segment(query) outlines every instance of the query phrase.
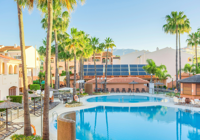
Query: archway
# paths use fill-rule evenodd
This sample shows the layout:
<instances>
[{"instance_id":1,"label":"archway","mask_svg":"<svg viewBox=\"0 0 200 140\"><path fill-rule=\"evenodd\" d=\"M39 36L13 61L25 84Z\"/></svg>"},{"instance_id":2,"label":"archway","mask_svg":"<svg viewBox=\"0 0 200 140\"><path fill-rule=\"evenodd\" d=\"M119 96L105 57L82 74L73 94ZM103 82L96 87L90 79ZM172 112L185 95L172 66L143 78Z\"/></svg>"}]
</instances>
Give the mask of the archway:
<instances>
[{"instance_id":1,"label":"archway","mask_svg":"<svg viewBox=\"0 0 200 140\"><path fill-rule=\"evenodd\" d=\"M16 88L18 87L13 86L9 88L9 96L11 96L15 95L16 97Z\"/></svg>"},{"instance_id":2,"label":"archway","mask_svg":"<svg viewBox=\"0 0 200 140\"><path fill-rule=\"evenodd\" d=\"M2 74L5 74L5 63L3 61L2 66Z\"/></svg>"},{"instance_id":3,"label":"archway","mask_svg":"<svg viewBox=\"0 0 200 140\"><path fill-rule=\"evenodd\" d=\"M17 65L15 65L14 68L14 74L15 74L19 73L17 71Z\"/></svg>"},{"instance_id":4,"label":"archway","mask_svg":"<svg viewBox=\"0 0 200 140\"><path fill-rule=\"evenodd\" d=\"M13 66L11 65L9 65L9 74L13 74Z\"/></svg>"}]
</instances>

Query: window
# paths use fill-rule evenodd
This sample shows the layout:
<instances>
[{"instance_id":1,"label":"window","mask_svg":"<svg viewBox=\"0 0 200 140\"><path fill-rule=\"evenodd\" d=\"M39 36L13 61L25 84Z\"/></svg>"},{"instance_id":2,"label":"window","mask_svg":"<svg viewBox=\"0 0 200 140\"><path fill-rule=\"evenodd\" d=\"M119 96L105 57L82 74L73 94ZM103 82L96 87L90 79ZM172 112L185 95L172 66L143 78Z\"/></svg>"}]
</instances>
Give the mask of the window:
<instances>
[{"instance_id":1,"label":"window","mask_svg":"<svg viewBox=\"0 0 200 140\"><path fill-rule=\"evenodd\" d=\"M70 70L74 69L74 66L70 66L69 68Z\"/></svg>"},{"instance_id":2,"label":"window","mask_svg":"<svg viewBox=\"0 0 200 140\"><path fill-rule=\"evenodd\" d=\"M11 64L9 67L9 74L13 74L13 66Z\"/></svg>"},{"instance_id":3,"label":"window","mask_svg":"<svg viewBox=\"0 0 200 140\"><path fill-rule=\"evenodd\" d=\"M14 68L14 74L17 74L17 65L15 65Z\"/></svg>"},{"instance_id":4,"label":"window","mask_svg":"<svg viewBox=\"0 0 200 140\"><path fill-rule=\"evenodd\" d=\"M14 56L15 59L21 59L21 56Z\"/></svg>"},{"instance_id":5,"label":"window","mask_svg":"<svg viewBox=\"0 0 200 140\"><path fill-rule=\"evenodd\" d=\"M54 59L51 59L51 63L54 63Z\"/></svg>"},{"instance_id":6,"label":"window","mask_svg":"<svg viewBox=\"0 0 200 140\"><path fill-rule=\"evenodd\" d=\"M58 61L60 62L64 62L64 60L62 59L60 60Z\"/></svg>"},{"instance_id":7,"label":"window","mask_svg":"<svg viewBox=\"0 0 200 140\"><path fill-rule=\"evenodd\" d=\"M64 68L61 66L59 66L59 70L62 70Z\"/></svg>"},{"instance_id":8,"label":"window","mask_svg":"<svg viewBox=\"0 0 200 140\"><path fill-rule=\"evenodd\" d=\"M2 74L5 74L5 63L3 61L2 66Z\"/></svg>"}]
</instances>

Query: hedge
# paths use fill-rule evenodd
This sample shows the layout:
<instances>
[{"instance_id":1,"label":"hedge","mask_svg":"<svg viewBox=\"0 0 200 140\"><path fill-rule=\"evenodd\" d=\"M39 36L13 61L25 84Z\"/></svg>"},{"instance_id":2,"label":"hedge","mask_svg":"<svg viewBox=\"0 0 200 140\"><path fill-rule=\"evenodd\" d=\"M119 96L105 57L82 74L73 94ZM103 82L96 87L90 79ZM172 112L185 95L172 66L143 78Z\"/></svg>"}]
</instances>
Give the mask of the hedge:
<instances>
[{"instance_id":1,"label":"hedge","mask_svg":"<svg viewBox=\"0 0 200 140\"><path fill-rule=\"evenodd\" d=\"M41 137L37 135L35 136L33 135L29 136L25 136L22 134L15 134L11 136L11 140L42 140L42 138Z\"/></svg>"},{"instance_id":2,"label":"hedge","mask_svg":"<svg viewBox=\"0 0 200 140\"><path fill-rule=\"evenodd\" d=\"M35 80L34 82L33 80L33 84L40 84L40 81L39 80Z\"/></svg>"},{"instance_id":3,"label":"hedge","mask_svg":"<svg viewBox=\"0 0 200 140\"><path fill-rule=\"evenodd\" d=\"M0 113L1 112L5 111L5 109L0 109ZM0 101L0 103L4 102L5 101Z\"/></svg>"},{"instance_id":4,"label":"hedge","mask_svg":"<svg viewBox=\"0 0 200 140\"><path fill-rule=\"evenodd\" d=\"M12 102L22 103L22 97L24 96L7 96L7 98L10 98Z\"/></svg>"},{"instance_id":5,"label":"hedge","mask_svg":"<svg viewBox=\"0 0 200 140\"><path fill-rule=\"evenodd\" d=\"M31 85L30 86L30 90L36 90L34 91L39 90L40 90L40 85L38 84L33 84Z\"/></svg>"}]
</instances>

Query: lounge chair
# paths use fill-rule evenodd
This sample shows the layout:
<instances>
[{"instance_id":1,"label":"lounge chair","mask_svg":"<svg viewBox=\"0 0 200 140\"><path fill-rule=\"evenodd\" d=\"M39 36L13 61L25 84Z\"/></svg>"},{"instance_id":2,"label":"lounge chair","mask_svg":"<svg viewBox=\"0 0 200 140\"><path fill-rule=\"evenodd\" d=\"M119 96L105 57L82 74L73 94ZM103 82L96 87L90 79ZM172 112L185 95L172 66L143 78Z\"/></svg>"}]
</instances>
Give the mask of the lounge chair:
<instances>
[{"instance_id":1,"label":"lounge chair","mask_svg":"<svg viewBox=\"0 0 200 140\"><path fill-rule=\"evenodd\" d=\"M116 88L116 92L120 92L119 88Z\"/></svg>"},{"instance_id":2,"label":"lounge chair","mask_svg":"<svg viewBox=\"0 0 200 140\"><path fill-rule=\"evenodd\" d=\"M106 88L106 92L109 92L108 88Z\"/></svg>"},{"instance_id":3,"label":"lounge chair","mask_svg":"<svg viewBox=\"0 0 200 140\"><path fill-rule=\"evenodd\" d=\"M144 88L142 88L142 92L145 93L146 92Z\"/></svg>"},{"instance_id":4,"label":"lounge chair","mask_svg":"<svg viewBox=\"0 0 200 140\"><path fill-rule=\"evenodd\" d=\"M140 94L140 91L139 88L136 88L136 93L138 93L139 92Z\"/></svg>"},{"instance_id":5,"label":"lounge chair","mask_svg":"<svg viewBox=\"0 0 200 140\"><path fill-rule=\"evenodd\" d=\"M125 88L122 88L122 93L125 92L126 94L126 92Z\"/></svg>"},{"instance_id":6,"label":"lounge chair","mask_svg":"<svg viewBox=\"0 0 200 140\"><path fill-rule=\"evenodd\" d=\"M131 93L132 92L131 88L128 88L128 92Z\"/></svg>"},{"instance_id":7,"label":"lounge chair","mask_svg":"<svg viewBox=\"0 0 200 140\"><path fill-rule=\"evenodd\" d=\"M113 87L112 89L111 87L111 92L115 92Z\"/></svg>"}]
</instances>

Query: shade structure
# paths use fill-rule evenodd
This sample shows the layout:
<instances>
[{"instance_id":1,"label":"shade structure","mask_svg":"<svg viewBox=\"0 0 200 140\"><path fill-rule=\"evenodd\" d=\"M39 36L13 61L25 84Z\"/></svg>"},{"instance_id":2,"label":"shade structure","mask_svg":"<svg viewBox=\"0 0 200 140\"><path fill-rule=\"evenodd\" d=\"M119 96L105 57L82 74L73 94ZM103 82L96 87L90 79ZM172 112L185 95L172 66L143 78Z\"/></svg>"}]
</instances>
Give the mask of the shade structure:
<instances>
[{"instance_id":1,"label":"shade structure","mask_svg":"<svg viewBox=\"0 0 200 140\"><path fill-rule=\"evenodd\" d=\"M2 103L0 103L0 109L6 109L6 129L8 132L8 109L21 106L23 104L12 102L8 101L10 100L6 100Z\"/></svg>"},{"instance_id":2,"label":"shade structure","mask_svg":"<svg viewBox=\"0 0 200 140\"><path fill-rule=\"evenodd\" d=\"M133 92L134 90L134 84L138 84L138 82L133 81L128 84L133 84Z\"/></svg>"},{"instance_id":3,"label":"shade structure","mask_svg":"<svg viewBox=\"0 0 200 140\"><path fill-rule=\"evenodd\" d=\"M105 84L106 83L107 85L108 82L103 81L99 83L101 84Z\"/></svg>"},{"instance_id":4,"label":"shade structure","mask_svg":"<svg viewBox=\"0 0 200 140\"><path fill-rule=\"evenodd\" d=\"M49 91L54 91L52 92L56 91L54 92L58 91L59 91L59 90L51 88L49 88Z\"/></svg>"},{"instance_id":5,"label":"shade structure","mask_svg":"<svg viewBox=\"0 0 200 140\"><path fill-rule=\"evenodd\" d=\"M164 85L164 84L158 81L158 82L153 85Z\"/></svg>"},{"instance_id":6,"label":"shade structure","mask_svg":"<svg viewBox=\"0 0 200 140\"><path fill-rule=\"evenodd\" d=\"M64 87L64 88L57 89L60 91L68 91L69 90L71 94L73 92L73 88L68 87Z\"/></svg>"},{"instance_id":7,"label":"shade structure","mask_svg":"<svg viewBox=\"0 0 200 140\"><path fill-rule=\"evenodd\" d=\"M34 98L34 116L35 114L35 98L37 97L41 97L36 95L37 94L29 94L30 99L31 98Z\"/></svg>"},{"instance_id":8,"label":"shade structure","mask_svg":"<svg viewBox=\"0 0 200 140\"><path fill-rule=\"evenodd\" d=\"M200 76L198 73L197 75L191 76L191 77L179 80L176 82L185 83L200 83Z\"/></svg>"}]
</instances>

